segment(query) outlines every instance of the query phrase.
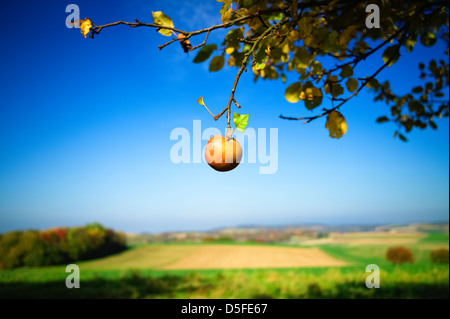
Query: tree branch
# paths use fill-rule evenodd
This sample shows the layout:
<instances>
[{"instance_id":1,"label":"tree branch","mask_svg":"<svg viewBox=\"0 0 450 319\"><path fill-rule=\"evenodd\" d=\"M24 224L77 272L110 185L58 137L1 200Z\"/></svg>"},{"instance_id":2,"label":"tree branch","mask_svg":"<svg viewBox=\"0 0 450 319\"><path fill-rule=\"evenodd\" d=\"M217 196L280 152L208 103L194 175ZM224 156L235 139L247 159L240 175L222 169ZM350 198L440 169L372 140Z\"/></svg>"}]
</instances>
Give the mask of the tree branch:
<instances>
[{"instance_id":1,"label":"tree branch","mask_svg":"<svg viewBox=\"0 0 450 319\"><path fill-rule=\"evenodd\" d=\"M356 58L351 61L335 67L335 68L328 71L326 72L334 72L338 70L347 65L349 65L353 64L354 68L360 61L364 60L369 56L376 52L377 51L382 47L391 41L399 34L405 30L406 26L407 25L405 25L390 36L384 41L373 49L366 53L361 54L356 56Z\"/></svg>"},{"instance_id":2,"label":"tree branch","mask_svg":"<svg viewBox=\"0 0 450 319\"><path fill-rule=\"evenodd\" d=\"M204 45L205 45L209 35L210 31L208 31L203 42L200 44L190 49L192 51Z\"/></svg>"},{"instance_id":3,"label":"tree branch","mask_svg":"<svg viewBox=\"0 0 450 319\"><path fill-rule=\"evenodd\" d=\"M236 100L234 97L237 85L239 81L240 77L246 68L247 64L248 64L250 55L252 55L260 42L264 38L275 29L279 28L282 25L289 21L289 18L286 17L281 21L265 30L258 39L256 39L251 48L245 55L241 67L238 72L235 79L232 89L231 93L230 98L226 107L224 110L214 117L215 120L218 120L227 110L228 122L228 127L230 130L230 113L231 103Z\"/></svg>"},{"instance_id":4,"label":"tree branch","mask_svg":"<svg viewBox=\"0 0 450 319\"><path fill-rule=\"evenodd\" d=\"M93 38L94 34L99 34L102 29L123 24L132 27L152 27L158 30L165 29L184 34L187 37L184 39L189 39L190 37L222 28L227 28L232 26L239 22L257 17L260 15L278 12L284 12L285 8L280 8L271 8L265 9L249 15L238 18L222 24L216 25L210 27L195 31L189 32L177 29L172 27L168 27L152 23L145 23L138 21L140 20L135 19L136 22L117 21L117 22L107 24L98 26L92 23L91 32L91 38Z\"/></svg>"},{"instance_id":5,"label":"tree branch","mask_svg":"<svg viewBox=\"0 0 450 319\"><path fill-rule=\"evenodd\" d=\"M323 109L324 112L315 116L307 117L287 117L282 115L278 116L282 119L291 120L305 120L302 124L306 124L318 118L322 117L339 108L353 97L357 95L367 84L371 80L375 78L382 70L388 66L396 54L399 54L400 45L396 52L374 73L370 76L365 78L364 82L361 85L356 91L346 98L342 100L342 102L336 106L330 109ZM402 40L406 34L406 32L402 34ZM405 25L401 30L406 29L407 25Z\"/></svg>"}]
</instances>

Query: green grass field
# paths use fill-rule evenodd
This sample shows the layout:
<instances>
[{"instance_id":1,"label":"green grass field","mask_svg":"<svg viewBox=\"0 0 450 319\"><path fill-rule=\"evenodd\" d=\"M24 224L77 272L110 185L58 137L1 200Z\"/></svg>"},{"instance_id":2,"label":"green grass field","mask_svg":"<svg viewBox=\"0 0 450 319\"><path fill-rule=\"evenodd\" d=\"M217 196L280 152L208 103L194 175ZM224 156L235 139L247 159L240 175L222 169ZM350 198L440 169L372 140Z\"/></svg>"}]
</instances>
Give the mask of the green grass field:
<instances>
[{"instance_id":1,"label":"green grass field","mask_svg":"<svg viewBox=\"0 0 450 319\"><path fill-rule=\"evenodd\" d=\"M312 246L313 250L304 250L309 253L321 251L319 255L329 257L326 261L335 260L346 262L345 266L298 267L276 268L214 269L168 270L163 268L181 262L205 245L199 244L141 245L132 247L127 251L117 255L95 260L77 263L80 268L81 289L66 289L65 284L65 266L59 266L36 268L25 268L0 271L0 298L211 298L449 298L449 265L433 265L429 258L431 250L449 245L449 235L431 233L425 236L420 234L415 242L411 243L411 235L405 234L409 243L404 245L412 250L415 260L413 264L393 265L385 259L386 250L394 245L389 245L384 238L382 244L329 243ZM368 274L364 270L368 264L377 264L380 268L380 289L366 289L364 280ZM286 247L281 245L254 245L244 246L240 244L234 247L270 247ZM214 246L209 245L209 251L214 250ZM227 243L230 250L234 248Z\"/></svg>"}]
</instances>

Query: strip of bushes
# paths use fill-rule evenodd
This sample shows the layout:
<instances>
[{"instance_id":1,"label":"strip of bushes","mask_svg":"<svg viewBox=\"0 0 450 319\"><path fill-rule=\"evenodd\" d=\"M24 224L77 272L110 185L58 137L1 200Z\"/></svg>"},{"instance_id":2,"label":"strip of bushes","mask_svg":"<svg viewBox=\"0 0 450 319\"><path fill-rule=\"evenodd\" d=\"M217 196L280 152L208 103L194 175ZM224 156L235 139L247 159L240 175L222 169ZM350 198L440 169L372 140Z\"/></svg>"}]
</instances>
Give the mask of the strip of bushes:
<instances>
[{"instance_id":1,"label":"strip of bushes","mask_svg":"<svg viewBox=\"0 0 450 319\"><path fill-rule=\"evenodd\" d=\"M414 258L412 253L410 249L406 247L398 246L400 247L392 247L387 250L386 255L386 259L394 264L402 264L407 262L414 263ZM443 248L439 248L434 250L430 254L430 259L433 264L449 264L449 249Z\"/></svg>"},{"instance_id":2,"label":"strip of bushes","mask_svg":"<svg viewBox=\"0 0 450 319\"><path fill-rule=\"evenodd\" d=\"M83 260L103 257L112 254L117 253L126 249L126 238L124 233L118 232L104 227L98 223L91 223L84 227L64 228L56 228L40 231L36 230L16 231L12 231L0 235L0 269L9 269L26 266L44 266L62 264Z\"/></svg>"}]
</instances>

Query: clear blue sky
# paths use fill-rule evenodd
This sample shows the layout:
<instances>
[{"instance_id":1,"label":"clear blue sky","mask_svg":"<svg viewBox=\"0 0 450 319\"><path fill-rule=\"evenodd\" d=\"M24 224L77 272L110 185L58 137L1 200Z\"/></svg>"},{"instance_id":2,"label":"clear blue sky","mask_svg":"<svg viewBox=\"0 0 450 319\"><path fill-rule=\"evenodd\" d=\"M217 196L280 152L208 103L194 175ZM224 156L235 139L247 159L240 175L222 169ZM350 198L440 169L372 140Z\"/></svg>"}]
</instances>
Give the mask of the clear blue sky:
<instances>
[{"instance_id":1,"label":"clear blue sky","mask_svg":"<svg viewBox=\"0 0 450 319\"><path fill-rule=\"evenodd\" d=\"M182 127L192 130L193 120L202 120L202 128L217 126L222 130L226 123L224 118L217 122L195 100L202 95L215 114L226 105L237 69L226 68L220 72L208 73L208 64L192 64L195 53L184 54L176 43L158 52L158 46L170 39L149 28L116 27L104 30L95 40L83 38L78 29L67 29L65 7L72 2L56 1L1 1L0 6L0 25L2 32L2 49L0 55L0 232L16 229L82 225L96 220L109 227L130 232L180 230L202 230L217 227L247 224L324 223L391 223L448 220L449 206L449 128L447 119L437 120L438 130L415 131L408 135L409 143L403 143L392 138L395 127L389 124L375 124L376 117L390 113L387 105L373 102L373 94L364 91L341 109L347 120L348 132L341 140L329 139L323 118L306 125L279 119L278 115L308 115L302 104L289 104L283 96L286 85L279 81L259 81L254 85L252 73L243 74L235 96L243 107L242 113L250 113L249 128L278 128L279 141L278 170L274 175L259 175L260 164L242 164L230 173L218 173L204 164L173 164L168 154L175 142L168 139L173 128ZM178 29L193 30L219 23L220 3L213 1L103 1L77 1L83 17L90 17L97 25L121 20L151 22L151 11L161 10L171 17ZM404 53L400 61L381 74L381 79L389 79L396 90L404 92L419 83L417 63L441 56L444 47L440 44L432 48L417 47L412 54ZM357 69L358 76L370 75L382 61L379 55L368 61L368 65ZM225 34L221 31L211 35L211 41ZM296 82L296 74L290 74L287 83ZM204 38L193 38L194 46Z\"/></svg>"}]
</instances>

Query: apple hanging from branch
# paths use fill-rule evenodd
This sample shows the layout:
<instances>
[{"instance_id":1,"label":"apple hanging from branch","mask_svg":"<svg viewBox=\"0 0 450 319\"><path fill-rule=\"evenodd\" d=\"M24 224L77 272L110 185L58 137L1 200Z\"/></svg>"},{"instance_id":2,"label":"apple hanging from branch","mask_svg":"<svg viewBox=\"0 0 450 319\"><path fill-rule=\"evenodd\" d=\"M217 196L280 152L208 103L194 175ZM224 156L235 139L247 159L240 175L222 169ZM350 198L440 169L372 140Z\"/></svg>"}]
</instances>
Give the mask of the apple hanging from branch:
<instances>
[{"instance_id":1,"label":"apple hanging from branch","mask_svg":"<svg viewBox=\"0 0 450 319\"><path fill-rule=\"evenodd\" d=\"M234 139L233 135L236 130L243 132L248 124L249 113L241 115L237 113L233 113L233 121L236 127L232 132L228 120L228 128L226 136L218 135L212 136L207 143L205 150L205 158L210 167L218 171L223 172L232 170L238 166L242 158L242 148L239 142ZM205 104L202 97L201 97L196 101L205 107L210 114L214 116Z\"/></svg>"}]
</instances>

